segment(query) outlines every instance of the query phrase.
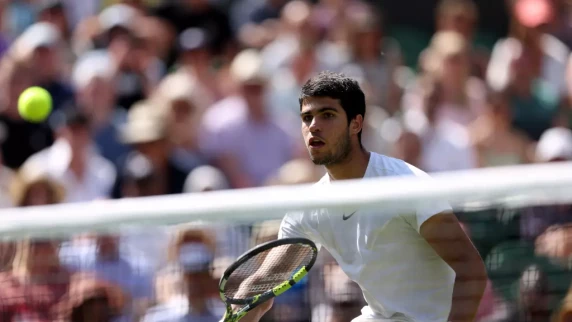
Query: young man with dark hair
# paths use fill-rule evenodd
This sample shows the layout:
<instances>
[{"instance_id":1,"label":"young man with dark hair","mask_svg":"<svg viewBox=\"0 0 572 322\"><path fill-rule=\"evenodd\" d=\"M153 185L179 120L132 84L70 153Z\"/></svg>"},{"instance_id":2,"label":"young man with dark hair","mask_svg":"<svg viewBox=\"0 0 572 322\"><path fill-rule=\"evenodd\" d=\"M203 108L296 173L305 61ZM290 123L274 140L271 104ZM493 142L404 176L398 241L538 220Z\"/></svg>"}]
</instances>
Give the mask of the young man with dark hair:
<instances>
[{"instance_id":1,"label":"young man with dark hair","mask_svg":"<svg viewBox=\"0 0 572 322\"><path fill-rule=\"evenodd\" d=\"M281 223L280 238L301 237L310 239L328 250L346 274L361 287L364 297L368 304L353 322L401 321L473 321L486 285L486 269L480 256L462 229L448 204L431 202L424 205L411 214L396 213L383 209L325 209L287 214ZM325 72L311 79L303 86L300 98L300 112L302 123L302 133L312 161L326 167L328 173L316 184L325 185L337 180L408 175L427 177L424 172L403 161L367 151L361 144L360 140L366 108L365 97L357 82L340 74ZM257 321L271 307L271 302L260 306L248 314L241 322ZM271 263L263 263L261 270L265 271Z\"/></svg>"}]
</instances>

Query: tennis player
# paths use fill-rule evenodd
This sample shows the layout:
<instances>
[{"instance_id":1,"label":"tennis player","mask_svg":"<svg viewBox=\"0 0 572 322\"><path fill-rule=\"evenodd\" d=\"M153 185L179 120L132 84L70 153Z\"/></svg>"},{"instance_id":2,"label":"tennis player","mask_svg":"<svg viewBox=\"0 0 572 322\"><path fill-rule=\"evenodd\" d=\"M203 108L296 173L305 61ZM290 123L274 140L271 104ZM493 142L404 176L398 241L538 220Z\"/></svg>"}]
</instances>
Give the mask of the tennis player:
<instances>
[{"instance_id":1,"label":"tennis player","mask_svg":"<svg viewBox=\"0 0 572 322\"><path fill-rule=\"evenodd\" d=\"M399 214L380 209L369 211L359 209L323 210L287 214L281 223L280 238L293 237L307 238L324 247L331 253L346 274L361 287L367 305L353 322L400 321L473 321L486 285L486 270L481 257L461 227L448 204L444 202L424 205L411 214ZM366 108L365 97L357 82L340 74L325 72L309 80L303 87L299 101L303 136L312 161L316 164L325 166L327 173L317 184L326 185L337 180L405 175L428 176L424 172L403 161L367 151L361 144L361 136ZM256 322L272 306L270 302L256 308L243 318L240 322Z\"/></svg>"}]
</instances>

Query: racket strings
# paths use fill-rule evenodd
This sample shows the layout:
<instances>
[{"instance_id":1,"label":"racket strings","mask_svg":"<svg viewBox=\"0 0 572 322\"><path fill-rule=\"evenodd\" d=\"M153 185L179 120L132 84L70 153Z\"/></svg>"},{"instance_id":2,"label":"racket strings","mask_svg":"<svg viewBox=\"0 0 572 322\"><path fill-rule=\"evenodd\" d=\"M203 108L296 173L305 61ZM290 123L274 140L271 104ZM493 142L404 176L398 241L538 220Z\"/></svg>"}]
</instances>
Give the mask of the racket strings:
<instances>
[{"instance_id":1,"label":"racket strings","mask_svg":"<svg viewBox=\"0 0 572 322\"><path fill-rule=\"evenodd\" d=\"M226 283L224 293L227 298L239 299L243 299L258 295L270 290L284 282L290 280L294 274L302 267L308 265L313 257L314 249L308 245L300 244L289 244L275 247L259 253L247 260L231 273ZM242 284L255 274L261 278L251 279L244 285ZM265 261L269 261L273 265L262 265Z\"/></svg>"}]
</instances>

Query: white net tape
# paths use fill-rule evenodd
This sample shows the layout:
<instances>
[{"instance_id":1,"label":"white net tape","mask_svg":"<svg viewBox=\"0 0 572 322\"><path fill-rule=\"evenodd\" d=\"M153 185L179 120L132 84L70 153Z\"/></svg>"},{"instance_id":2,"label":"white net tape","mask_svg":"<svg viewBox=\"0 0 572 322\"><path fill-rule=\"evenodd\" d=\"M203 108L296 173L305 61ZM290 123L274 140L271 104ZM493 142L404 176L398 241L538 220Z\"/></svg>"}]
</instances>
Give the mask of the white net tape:
<instances>
[{"instance_id":1,"label":"white net tape","mask_svg":"<svg viewBox=\"0 0 572 322\"><path fill-rule=\"evenodd\" d=\"M8 209L0 211L0 234L3 238L48 237L67 235L84 231L112 231L123 225L162 225L179 224L194 221L230 221L235 222L274 219L280 219L286 211L358 206L362 208L381 207L387 210L410 211L427 202L447 200L454 210L470 207L516 207L524 205L560 204L572 202L572 163L549 164L505 167L439 174L426 179L415 177L392 177L346 181L317 188L311 185L251 189L105 201L19 209Z\"/></svg>"}]
</instances>

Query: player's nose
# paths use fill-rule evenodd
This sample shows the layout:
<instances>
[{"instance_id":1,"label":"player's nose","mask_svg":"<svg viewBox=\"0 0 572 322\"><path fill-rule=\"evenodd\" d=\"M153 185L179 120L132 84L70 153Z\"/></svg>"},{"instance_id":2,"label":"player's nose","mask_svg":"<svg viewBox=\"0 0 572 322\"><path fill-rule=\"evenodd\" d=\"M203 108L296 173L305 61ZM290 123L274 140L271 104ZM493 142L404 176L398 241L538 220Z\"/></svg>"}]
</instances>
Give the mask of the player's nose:
<instances>
[{"instance_id":1,"label":"player's nose","mask_svg":"<svg viewBox=\"0 0 572 322\"><path fill-rule=\"evenodd\" d=\"M317 118L314 118L309 125L309 131L312 133L319 132L321 128L318 123L317 120Z\"/></svg>"}]
</instances>

